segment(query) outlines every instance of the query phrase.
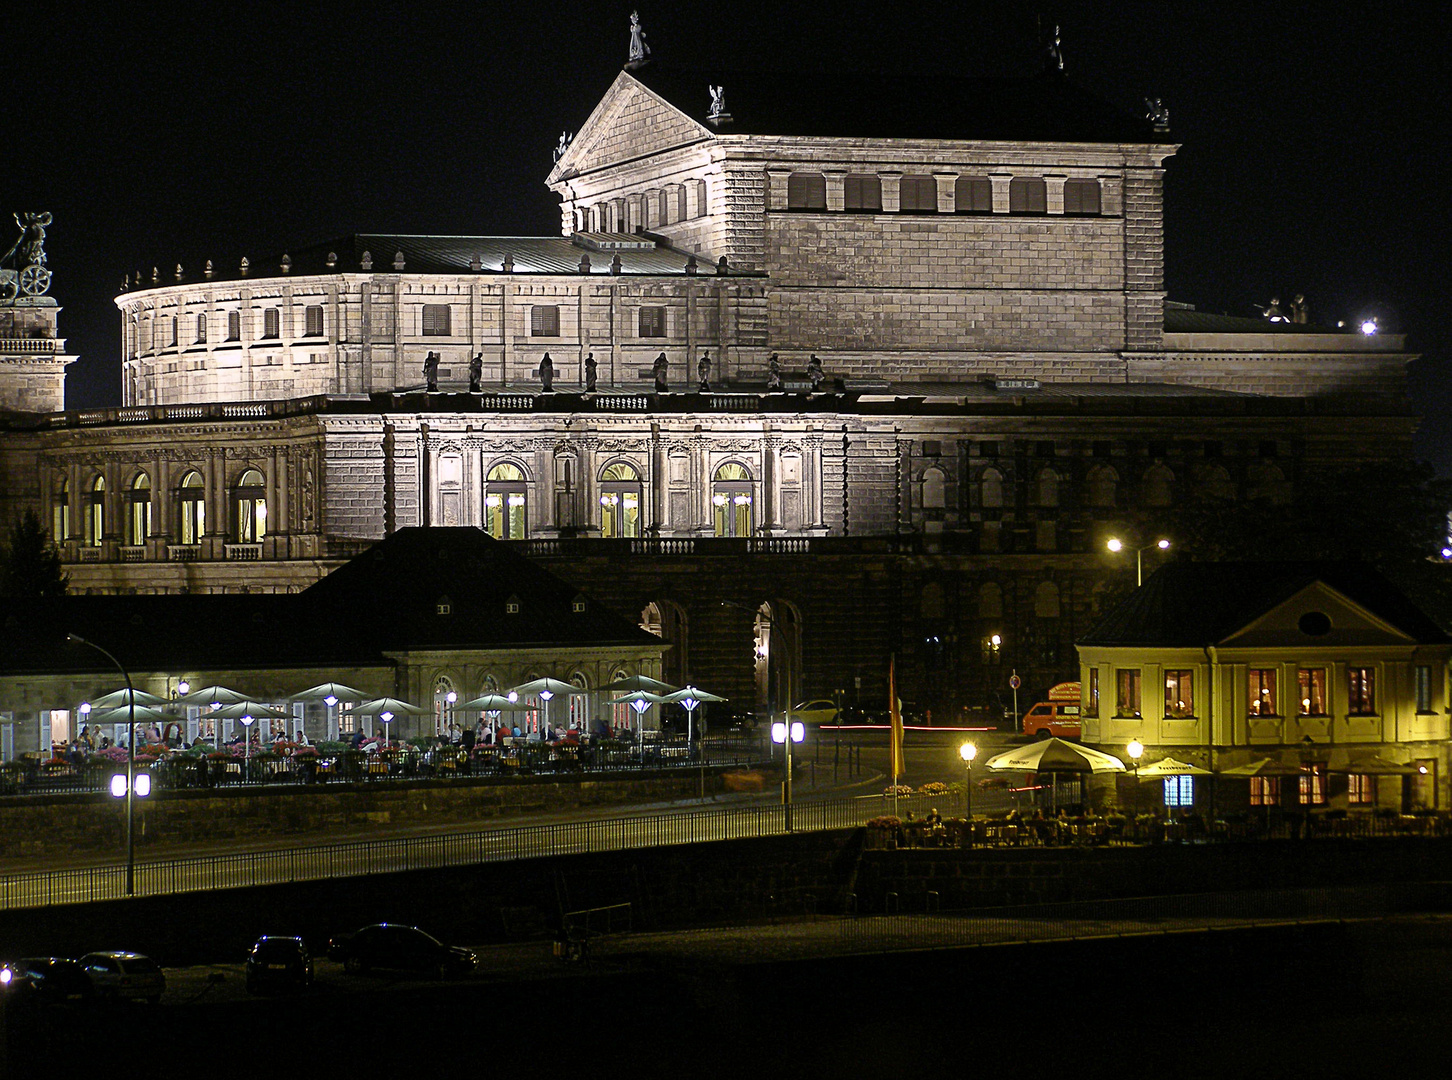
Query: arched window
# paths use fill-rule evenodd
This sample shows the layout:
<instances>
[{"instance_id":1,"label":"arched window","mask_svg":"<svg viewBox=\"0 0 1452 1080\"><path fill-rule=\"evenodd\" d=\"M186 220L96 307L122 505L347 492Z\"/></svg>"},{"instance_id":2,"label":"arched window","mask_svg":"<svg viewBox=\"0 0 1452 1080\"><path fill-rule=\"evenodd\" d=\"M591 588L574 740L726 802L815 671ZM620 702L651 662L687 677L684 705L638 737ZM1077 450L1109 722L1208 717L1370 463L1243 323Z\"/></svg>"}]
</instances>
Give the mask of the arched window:
<instances>
[{"instance_id":1,"label":"arched window","mask_svg":"<svg viewBox=\"0 0 1452 1080\"><path fill-rule=\"evenodd\" d=\"M924 509L942 509L945 505L945 473L940 469L934 466L926 469L922 477L922 504Z\"/></svg>"},{"instance_id":2,"label":"arched window","mask_svg":"<svg viewBox=\"0 0 1452 1080\"><path fill-rule=\"evenodd\" d=\"M1036 504L1041 507L1057 507L1059 503L1059 491L1060 477L1053 469L1045 468L1039 472L1035 484L1035 490Z\"/></svg>"},{"instance_id":3,"label":"arched window","mask_svg":"<svg viewBox=\"0 0 1452 1080\"><path fill-rule=\"evenodd\" d=\"M54 496L53 511L52 539L58 544L63 542L69 538L71 534L70 490L68 479L63 478Z\"/></svg>"},{"instance_id":4,"label":"arched window","mask_svg":"<svg viewBox=\"0 0 1452 1080\"><path fill-rule=\"evenodd\" d=\"M458 526L463 523L462 492L463 460L461 454L447 453L439 455L437 475L440 524L446 527Z\"/></svg>"},{"instance_id":5,"label":"arched window","mask_svg":"<svg viewBox=\"0 0 1452 1080\"><path fill-rule=\"evenodd\" d=\"M751 476L743 466L737 463L725 463L718 467L713 478L712 500L714 521L715 536L750 537L753 531L753 485Z\"/></svg>"},{"instance_id":6,"label":"arched window","mask_svg":"<svg viewBox=\"0 0 1452 1080\"><path fill-rule=\"evenodd\" d=\"M992 185L987 177L977 176L961 176L955 180L955 209L957 213L991 213L993 209L992 200Z\"/></svg>"},{"instance_id":7,"label":"arched window","mask_svg":"<svg viewBox=\"0 0 1452 1080\"><path fill-rule=\"evenodd\" d=\"M789 209L825 210L827 205L825 178L821 173L793 173L788 177L787 192L787 204Z\"/></svg>"},{"instance_id":8,"label":"arched window","mask_svg":"<svg viewBox=\"0 0 1452 1080\"><path fill-rule=\"evenodd\" d=\"M982 508L987 509L1003 508L1003 476L996 469L990 468L984 471L980 479L980 503Z\"/></svg>"},{"instance_id":9,"label":"arched window","mask_svg":"<svg viewBox=\"0 0 1452 1080\"><path fill-rule=\"evenodd\" d=\"M1030 177L1015 177L1010 182L1010 213L1045 213L1047 209L1047 194L1046 183L1042 178Z\"/></svg>"},{"instance_id":10,"label":"arched window","mask_svg":"<svg viewBox=\"0 0 1452 1080\"><path fill-rule=\"evenodd\" d=\"M1116 505L1118 477L1116 471L1107 466L1095 466L1088 474L1086 488L1086 502L1089 507L1112 507Z\"/></svg>"},{"instance_id":11,"label":"arched window","mask_svg":"<svg viewBox=\"0 0 1452 1080\"><path fill-rule=\"evenodd\" d=\"M1057 585L1051 581L1043 581L1038 584L1035 593L1035 615L1039 618L1047 619L1060 617L1060 594Z\"/></svg>"},{"instance_id":12,"label":"arched window","mask_svg":"<svg viewBox=\"0 0 1452 1080\"><path fill-rule=\"evenodd\" d=\"M180 516L178 533L181 545L199 545L205 533L205 494L203 478L198 471L190 471L184 477L180 485L179 508Z\"/></svg>"},{"instance_id":13,"label":"arched window","mask_svg":"<svg viewBox=\"0 0 1452 1080\"><path fill-rule=\"evenodd\" d=\"M906 175L900 178L900 210L905 213L937 213L937 182L932 176Z\"/></svg>"},{"instance_id":14,"label":"arched window","mask_svg":"<svg viewBox=\"0 0 1452 1080\"><path fill-rule=\"evenodd\" d=\"M455 722L454 707L458 700L453 682L448 675L439 675L435 680L432 697L434 728L433 735L451 737L451 727Z\"/></svg>"},{"instance_id":15,"label":"arched window","mask_svg":"<svg viewBox=\"0 0 1452 1080\"><path fill-rule=\"evenodd\" d=\"M590 727L591 705L593 694L572 694L568 697L569 727L583 733L588 732ZM585 675L579 671L570 676L569 683L582 690L589 690L589 684Z\"/></svg>"},{"instance_id":16,"label":"arched window","mask_svg":"<svg viewBox=\"0 0 1452 1080\"><path fill-rule=\"evenodd\" d=\"M1001 586L995 582L986 582L980 588L978 594L978 614L980 619L1001 619L1003 615L1003 598Z\"/></svg>"},{"instance_id":17,"label":"arched window","mask_svg":"<svg viewBox=\"0 0 1452 1080\"><path fill-rule=\"evenodd\" d=\"M84 508L85 522L85 532L84 541L89 546L101 546L105 533L105 502L106 484L103 476L97 475L92 481L86 493L86 504Z\"/></svg>"},{"instance_id":18,"label":"arched window","mask_svg":"<svg viewBox=\"0 0 1452 1080\"><path fill-rule=\"evenodd\" d=\"M926 621L941 621L947 617L946 599L943 587L940 582L932 581L923 586L920 595L920 614L922 619Z\"/></svg>"},{"instance_id":19,"label":"arched window","mask_svg":"<svg viewBox=\"0 0 1452 1080\"><path fill-rule=\"evenodd\" d=\"M1247 494L1249 498L1268 501L1273 504L1282 504L1288 500L1290 485L1286 482L1283 472L1275 464L1264 462L1253 465L1248 471L1248 487Z\"/></svg>"},{"instance_id":20,"label":"arched window","mask_svg":"<svg viewBox=\"0 0 1452 1080\"><path fill-rule=\"evenodd\" d=\"M126 544L133 546L143 545L151 534L152 509L151 496L151 483L146 473L142 472L133 479L128 495Z\"/></svg>"},{"instance_id":21,"label":"arched window","mask_svg":"<svg viewBox=\"0 0 1452 1080\"><path fill-rule=\"evenodd\" d=\"M241 475L234 496L235 538L237 543L260 543L266 534L267 508L263 474L255 469L248 469Z\"/></svg>"},{"instance_id":22,"label":"arched window","mask_svg":"<svg viewBox=\"0 0 1452 1080\"><path fill-rule=\"evenodd\" d=\"M601 535L605 538L638 537L640 533L640 510L642 491L639 475L629 463L617 462L607 467L601 474L601 493L599 499L601 507Z\"/></svg>"},{"instance_id":23,"label":"arched window","mask_svg":"<svg viewBox=\"0 0 1452 1080\"><path fill-rule=\"evenodd\" d=\"M1174 480L1174 475L1166 466L1156 463L1146 470L1142 479L1142 501L1145 506L1162 507L1172 505L1172 491L1171 486Z\"/></svg>"},{"instance_id":24,"label":"arched window","mask_svg":"<svg viewBox=\"0 0 1452 1080\"><path fill-rule=\"evenodd\" d=\"M880 179L874 175L848 175L844 180L844 209L848 211L880 211L882 207Z\"/></svg>"},{"instance_id":25,"label":"arched window","mask_svg":"<svg viewBox=\"0 0 1452 1080\"><path fill-rule=\"evenodd\" d=\"M1229 473L1222 465L1208 465L1203 468L1200 477L1200 485L1204 493L1211 498L1222 500L1234 500L1236 496L1236 487Z\"/></svg>"},{"instance_id":26,"label":"arched window","mask_svg":"<svg viewBox=\"0 0 1452 1080\"><path fill-rule=\"evenodd\" d=\"M492 467L486 476L485 499L486 532L497 539L524 539L526 532L526 484L523 472L514 464L504 463Z\"/></svg>"}]
</instances>

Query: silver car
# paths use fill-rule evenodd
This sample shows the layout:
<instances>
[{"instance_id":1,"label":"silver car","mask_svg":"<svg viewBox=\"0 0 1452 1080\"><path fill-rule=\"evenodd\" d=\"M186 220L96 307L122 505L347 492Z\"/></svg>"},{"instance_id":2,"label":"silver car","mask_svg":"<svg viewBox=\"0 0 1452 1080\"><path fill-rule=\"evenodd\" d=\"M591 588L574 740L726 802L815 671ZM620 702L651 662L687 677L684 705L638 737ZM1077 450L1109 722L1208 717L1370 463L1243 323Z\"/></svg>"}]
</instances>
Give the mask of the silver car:
<instances>
[{"instance_id":1,"label":"silver car","mask_svg":"<svg viewBox=\"0 0 1452 1080\"><path fill-rule=\"evenodd\" d=\"M77 961L86 973L98 997L102 999L145 1000L152 1004L158 1003L165 989L165 975L155 961L143 955L122 951L91 952Z\"/></svg>"}]
</instances>

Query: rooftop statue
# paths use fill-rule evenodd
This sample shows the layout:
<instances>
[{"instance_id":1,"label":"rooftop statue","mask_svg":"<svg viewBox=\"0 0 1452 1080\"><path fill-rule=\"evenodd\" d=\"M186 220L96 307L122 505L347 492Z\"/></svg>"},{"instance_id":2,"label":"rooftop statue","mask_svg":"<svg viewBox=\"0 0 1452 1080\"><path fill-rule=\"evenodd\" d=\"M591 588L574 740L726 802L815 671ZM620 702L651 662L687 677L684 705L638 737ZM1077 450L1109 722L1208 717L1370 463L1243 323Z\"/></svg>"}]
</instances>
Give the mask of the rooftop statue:
<instances>
[{"instance_id":1,"label":"rooftop statue","mask_svg":"<svg viewBox=\"0 0 1452 1080\"><path fill-rule=\"evenodd\" d=\"M1161 98L1145 98L1146 118L1151 121L1155 130L1161 132L1169 132L1169 114L1168 109Z\"/></svg>"},{"instance_id":2,"label":"rooftop statue","mask_svg":"<svg viewBox=\"0 0 1452 1080\"><path fill-rule=\"evenodd\" d=\"M645 41L646 34L640 25L638 12L632 12L630 18L630 42L628 66L635 67L640 66L647 62L651 50Z\"/></svg>"},{"instance_id":3,"label":"rooftop statue","mask_svg":"<svg viewBox=\"0 0 1452 1080\"><path fill-rule=\"evenodd\" d=\"M568 149L573 138L572 133L562 131L557 144L553 152L553 158L556 163L564 156Z\"/></svg>"},{"instance_id":4,"label":"rooftop statue","mask_svg":"<svg viewBox=\"0 0 1452 1080\"><path fill-rule=\"evenodd\" d=\"M1056 70L1060 72L1064 71L1064 62L1061 43L1061 28L1056 24L1052 33L1049 37L1046 45L1047 63L1050 70Z\"/></svg>"},{"instance_id":5,"label":"rooftop statue","mask_svg":"<svg viewBox=\"0 0 1452 1080\"><path fill-rule=\"evenodd\" d=\"M708 85L708 89L711 99L711 103L708 113L708 117L715 119L727 114L724 103L724 86Z\"/></svg>"},{"instance_id":6,"label":"rooftop statue","mask_svg":"<svg viewBox=\"0 0 1452 1080\"><path fill-rule=\"evenodd\" d=\"M53 222L50 212L34 213L17 213L13 216L22 233L6 254L0 258L0 300L11 300L21 293L27 296L40 296L48 290L52 273L46 268L46 255L44 250L45 228Z\"/></svg>"}]
</instances>

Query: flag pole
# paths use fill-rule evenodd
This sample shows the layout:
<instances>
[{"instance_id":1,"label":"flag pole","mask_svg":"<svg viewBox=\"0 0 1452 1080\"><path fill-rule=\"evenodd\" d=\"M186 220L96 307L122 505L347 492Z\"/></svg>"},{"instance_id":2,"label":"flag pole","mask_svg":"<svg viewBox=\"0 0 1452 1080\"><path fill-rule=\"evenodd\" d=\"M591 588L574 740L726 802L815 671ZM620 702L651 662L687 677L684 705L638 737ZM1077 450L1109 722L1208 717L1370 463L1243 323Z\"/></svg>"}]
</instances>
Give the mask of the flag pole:
<instances>
[{"instance_id":1,"label":"flag pole","mask_svg":"<svg viewBox=\"0 0 1452 1080\"><path fill-rule=\"evenodd\" d=\"M889 685L890 745L890 766L892 778L893 815L898 817L898 779L902 772L902 742L903 736L902 721L895 681L895 652L890 657Z\"/></svg>"}]
</instances>

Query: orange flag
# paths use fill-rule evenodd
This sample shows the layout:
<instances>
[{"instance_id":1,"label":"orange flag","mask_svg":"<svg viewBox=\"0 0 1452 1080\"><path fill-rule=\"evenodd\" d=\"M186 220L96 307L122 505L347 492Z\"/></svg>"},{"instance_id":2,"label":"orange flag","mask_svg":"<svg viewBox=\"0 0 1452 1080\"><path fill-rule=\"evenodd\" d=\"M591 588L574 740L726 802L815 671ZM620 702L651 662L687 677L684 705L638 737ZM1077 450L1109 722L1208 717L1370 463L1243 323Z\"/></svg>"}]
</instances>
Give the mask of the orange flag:
<instances>
[{"instance_id":1,"label":"orange flag","mask_svg":"<svg viewBox=\"0 0 1452 1080\"><path fill-rule=\"evenodd\" d=\"M895 654L890 661L889 686L891 731L890 736L890 755L892 775L894 784L905 771L903 752L903 725L899 701L895 681Z\"/></svg>"}]
</instances>

